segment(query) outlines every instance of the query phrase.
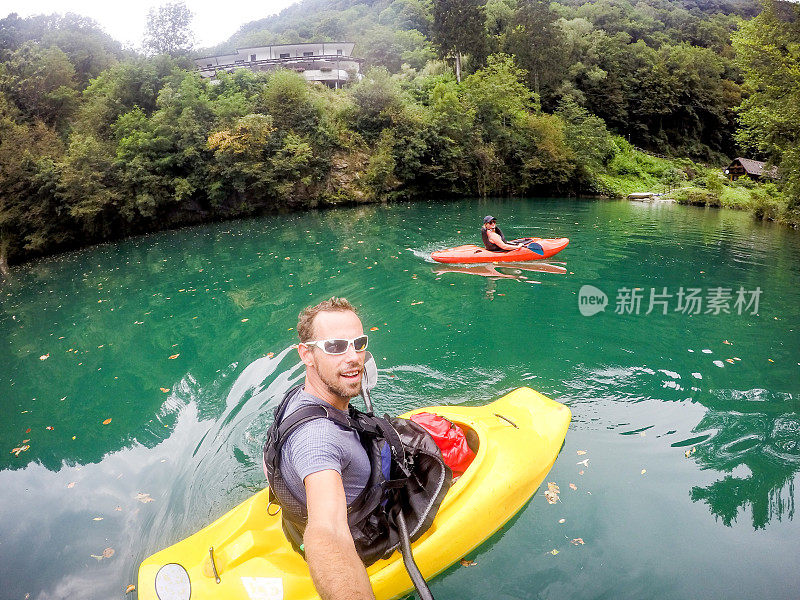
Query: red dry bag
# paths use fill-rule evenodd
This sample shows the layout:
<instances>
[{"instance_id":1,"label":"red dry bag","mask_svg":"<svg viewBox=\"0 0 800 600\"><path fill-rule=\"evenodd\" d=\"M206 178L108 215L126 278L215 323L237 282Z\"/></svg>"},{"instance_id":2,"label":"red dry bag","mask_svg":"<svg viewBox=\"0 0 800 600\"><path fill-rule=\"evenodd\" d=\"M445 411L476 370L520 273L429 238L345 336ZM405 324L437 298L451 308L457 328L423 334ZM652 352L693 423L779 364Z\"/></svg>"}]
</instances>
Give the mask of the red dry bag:
<instances>
[{"instance_id":1,"label":"red dry bag","mask_svg":"<svg viewBox=\"0 0 800 600\"><path fill-rule=\"evenodd\" d=\"M428 412L421 412L411 416L410 419L421 426L429 432L440 449L445 463L452 470L454 478L460 476L468 468L476 454L469 448L466 437L461 427L442 417Z\"/></svg>"}]
</instances>

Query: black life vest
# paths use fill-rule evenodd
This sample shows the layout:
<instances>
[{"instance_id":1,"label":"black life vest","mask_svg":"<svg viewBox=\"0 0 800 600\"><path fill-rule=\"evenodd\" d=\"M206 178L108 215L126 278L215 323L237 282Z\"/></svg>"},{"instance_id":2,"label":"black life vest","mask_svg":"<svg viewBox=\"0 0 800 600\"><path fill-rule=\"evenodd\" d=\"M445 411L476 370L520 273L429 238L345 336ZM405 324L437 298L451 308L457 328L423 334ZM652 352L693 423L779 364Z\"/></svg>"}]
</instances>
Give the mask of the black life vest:
<instances>
[{"instance_id":1,"label":"black life vest","mask_svg":"<svg viewBox=\"0 0 800 600\"><path fill-rule=\"evenodd\" d=\"M501 248L495 244L489 241L488 233L485 227L481 227L481 232L482 240L486 249L490 251L501 252L505 252L508 251ZM495 225L495 232L499 235L503 242L507 242L500 228Z\"/></svg>"},{"instance_id":2,"label":"black life vest","mask_svg":"<svg viewBox=\"0 0 800 600\"><path fill-rule=\"evenodd\" d=\"M294 496L286 485L280 470L281 449L289 435L298 427L314 419L326 418L343 427L357 432L370 460L371 472L367 486L348 507L348 523L358 555L366 566L391 555L400 543L397 515L402 509L411 541L418 539L430 526L446 493L452 484L452 472L443 462L440 450L427 431L412 421L386 416L381 418L360 411L351 406L347 416L338 411L326 410L324 405L302 406L288 415L284 415L287 405L303 387L299 386L289 391L276 409L274 423L269 427L264 448L264 463L270 489L270 505L280 505L284 532L295 549L302 554L303 537L308 517L306 506Z\"/></svg>"}]
</instances>

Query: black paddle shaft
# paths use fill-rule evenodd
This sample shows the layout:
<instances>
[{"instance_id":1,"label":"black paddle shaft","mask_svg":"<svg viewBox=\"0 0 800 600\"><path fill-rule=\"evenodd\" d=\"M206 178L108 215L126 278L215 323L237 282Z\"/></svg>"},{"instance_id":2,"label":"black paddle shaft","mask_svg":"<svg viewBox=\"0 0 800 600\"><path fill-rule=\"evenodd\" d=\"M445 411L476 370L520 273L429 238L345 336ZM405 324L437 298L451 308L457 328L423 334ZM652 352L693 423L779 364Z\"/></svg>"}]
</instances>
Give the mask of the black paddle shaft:
<instances>
[{"instance_id":1,"label":"black paddle shaft","mask_svg":"<svg viewBox=\"0 0 800 600\"><path fill-rule=\"evenodd\" d=\"M397 513L397 523L399 528L400 538L400 547L406 569L421 599L422 600L434 600L425 580L414 560L411 547L408 530L402 510Z\"/></svg>"}]
</instances>

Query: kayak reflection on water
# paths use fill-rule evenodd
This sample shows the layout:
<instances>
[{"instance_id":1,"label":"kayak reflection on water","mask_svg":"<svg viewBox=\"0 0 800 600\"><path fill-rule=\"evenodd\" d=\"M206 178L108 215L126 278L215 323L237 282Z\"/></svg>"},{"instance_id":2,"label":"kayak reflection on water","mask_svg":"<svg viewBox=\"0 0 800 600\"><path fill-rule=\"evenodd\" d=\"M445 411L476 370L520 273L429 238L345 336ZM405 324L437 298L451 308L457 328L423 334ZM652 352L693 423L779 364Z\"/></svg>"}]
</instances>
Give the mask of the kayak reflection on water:
<instances>
[{"instance_id":1,"label":"kayak reflection on water","mask_svg":"<svg viewBox=\"0 0 800 600\"><path fill-rule=\"evenodd\" d=\"M564 266L546 263L533 262L531 263L513 263L513 265L500 265L492 263L481 263L469 265L445 264L433 268L432 272L436 275L441 275L445 273L463 273L481 276L487 278L486 298L493 300L496 292L496 281L500 279L512 279L522 282L539 285L541 281L531 279L524 273L533 272L560 274L564 275L567 271Z\"/></svg>"},{"instance_id":2,"label":"kayak reflection on water","mask_svg":"<svg viewBox=\"0 0 800 600\"><path fill-rule=\"evenodd\" d=\"M439 275L450 272L471 274L494 279L513 279L530 283L542 283L538 281L531 280L523 273L528 272L537 272L559 274L566 274L567 270L564 266L546 263L516 263L512 265L500 265L492 263L480 263L472 265L462 265L452 264L437 266L432 269L433 274Z\"/></svg>"}]
</instances>

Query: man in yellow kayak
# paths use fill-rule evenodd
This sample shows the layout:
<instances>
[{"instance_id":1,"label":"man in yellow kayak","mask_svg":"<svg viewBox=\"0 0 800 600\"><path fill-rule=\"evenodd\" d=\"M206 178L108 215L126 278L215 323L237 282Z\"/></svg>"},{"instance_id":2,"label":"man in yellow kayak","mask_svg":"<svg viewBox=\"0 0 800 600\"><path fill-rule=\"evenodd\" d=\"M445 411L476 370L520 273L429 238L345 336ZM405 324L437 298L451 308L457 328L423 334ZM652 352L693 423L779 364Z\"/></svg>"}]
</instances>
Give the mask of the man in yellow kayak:
<instances>
[{"instance_id":1,"label":"man in yellow kayak","mask_svg":"<svg viewBox=\"0 0 800 600\"><path fill-rule=\"evenodd\" d=\"M275 421L268 432L264 450L264 465L272 493L271 503L280 504L284 531L295 549L304 554L316 589L322 599L374 599L365 566L393 552L400 542L399 521L416 535L429 527L452 478L432 438L419 441L420 433L408 421L383 419L355 410L349 403L361 391L368 340L355 308L346 299L334 297L300 312L297 329L300 340L298 351L306 370L304 386L291 389L276 410ZM410 490L404 481L426 481L430 483Z\"/></svg>"},{"instance_id":2,"label":"man in yellow kayak","mask_svg":"<svg viewBox=\"0 0 800 600\"><path fill-rule=\"evenodd\" d=\"M357 554L347 521L347 507L367 485L370 473L370 462L356 432L346 431L326 419L316 419L287 440L284 479L291 488L293 482L303 482L304 490L297 485L292 491L306 498L308 521L303 539L305 554L315 585L323 598L335 598L337 593L353 599L374 598L364 566ZM305 388L297 404L325 402L336 410L347 413L350 399L359 394L368 339L353 306L344 299L331 299L301 312L297 328L301 341L297 349L306 368Z\"/></svg>"},{"instance_id":3,"label":"man in yellow kayak","mask_svg":"<svg viewBox=\"0 0 800 600\"><path fill-rule=\"evenodd\" d=\"M486 249L492 251L498 252L509 251L525 246L521 243L508 243L499 227L497 227L495 218L490 215L484 216L484 222L481 231L482 240Z\"/></svg>"}]
</instances>

